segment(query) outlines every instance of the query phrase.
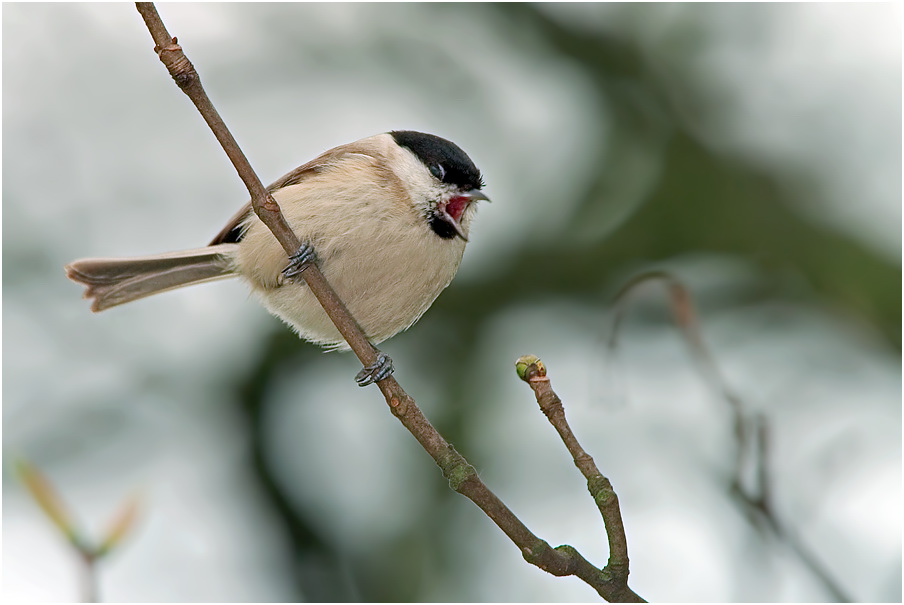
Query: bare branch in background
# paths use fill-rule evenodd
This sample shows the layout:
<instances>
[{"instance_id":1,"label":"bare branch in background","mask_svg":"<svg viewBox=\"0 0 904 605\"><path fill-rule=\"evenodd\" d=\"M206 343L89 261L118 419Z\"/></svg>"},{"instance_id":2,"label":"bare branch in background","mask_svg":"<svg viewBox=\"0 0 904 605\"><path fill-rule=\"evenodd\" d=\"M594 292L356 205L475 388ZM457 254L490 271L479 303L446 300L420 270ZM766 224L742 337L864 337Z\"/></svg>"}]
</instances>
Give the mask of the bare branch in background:
<instances>
[{"instance_id":1,"label":"bare branch in background","mask_svg":"<svg viewBox=\"0 0 904 605\"><path fill-rule=\"evenodd\" d=\"M700 325L690 292L676 277L666 271L650 271L633 277L618 293L614 305L614 314L609 343L610 353L617 347L619 332L630 296L642 285L652 282L665 282L675 321L704 380L719 393L732 412L733 430L736 440L735 469L728 492L738 499L747 517L758 531L767 530L786 544L823 584L836 602L852 601L812 553L791 530L785 526L776 515L773 500L769 445L770 426L766 415L752 411L742 398L732 390L723 377L702 336Z\"/></svg>"}]
</instances>

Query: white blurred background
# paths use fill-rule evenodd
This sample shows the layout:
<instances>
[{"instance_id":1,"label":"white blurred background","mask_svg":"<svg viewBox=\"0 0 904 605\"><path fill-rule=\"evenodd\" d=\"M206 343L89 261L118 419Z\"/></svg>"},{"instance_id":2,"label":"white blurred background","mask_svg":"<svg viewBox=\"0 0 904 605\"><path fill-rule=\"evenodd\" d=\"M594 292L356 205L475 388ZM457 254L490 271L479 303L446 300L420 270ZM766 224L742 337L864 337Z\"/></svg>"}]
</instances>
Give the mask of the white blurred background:
<instances>
[{"instance_id":1,"label":"white blurred background","mask_svg":"<svg viewBox=\"0 0 904 605\"><path fill-rule=\"evenodd\" d=\"M457 141L484 171L493 205L482 205L459 276L415 327L385 344L401 383L521 520L553 545L570 543L600 567L608 556L602 524L580 476L511 365L524 352L542 356L575 431L619 493L629 543L632 588L650 601L901 601L901 9L899 5L591 5L165 4L158 8L265 183L333 146L391 129L422 129ZM349 354L325 354L298 340L250 299L242 283L223 282L182 290L93 316L61 267L77 257L135 255L202 246L246 199L242 186L198 114L159 63L144 25L132 4L5 4L3 14L3 597L9 602L77 600L79 563L12 473L8 460L23 456L48 474L85 527L97 534L124 497L139 492L142 513L131 536L99 569L101 597L109 601L590 601L597 594L575 578L556 579L533 567L475 506L450 491L437 468L385 408L376 389L355 387L356 360ZM735 447L728 406L699 373L671 321L661 291L648 287L631 309L614 359L604 353L614 294L630 276L648 268L675 273L696 297L705 338L733 391L769 421L772 505L788 535L775 535L754 523L730 492ZM809 566L791 544L801 544L817 563Z\"/></svg>"}]
</instances>

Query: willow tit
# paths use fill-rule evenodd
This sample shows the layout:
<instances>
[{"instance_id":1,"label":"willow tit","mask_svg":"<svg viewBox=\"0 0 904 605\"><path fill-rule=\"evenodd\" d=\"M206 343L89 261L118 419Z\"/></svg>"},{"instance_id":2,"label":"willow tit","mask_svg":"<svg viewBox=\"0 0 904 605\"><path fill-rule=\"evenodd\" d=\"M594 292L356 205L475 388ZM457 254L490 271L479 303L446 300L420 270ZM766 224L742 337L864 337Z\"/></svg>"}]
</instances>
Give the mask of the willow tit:
<instances>
[{"instance_id":1,"label":"willow tit","mask_svg":"<svg viewBox=\"0 0 904 605\"><path fill-rule=\"evenodd\" d=\"M477 200L485 200L482 176L467 154L455 144L437 136L411 131L392 131L334 148L280 178L268 188L303 246L291 259L247 203L205 248L123 259L80 259L66 266L67 277L87 286L84 297L93 299L91 309L95 312L175 288L240 275L260 297L266 308L294 328L303 339L334 350L349 348L299 274L305 262L313 259L373 344L386 340L416 322L453 278L461 262ZM391 360L381 353L379 362L358 375L359 385L380 380L392 372Z\"/></svg>"}]
</instances>

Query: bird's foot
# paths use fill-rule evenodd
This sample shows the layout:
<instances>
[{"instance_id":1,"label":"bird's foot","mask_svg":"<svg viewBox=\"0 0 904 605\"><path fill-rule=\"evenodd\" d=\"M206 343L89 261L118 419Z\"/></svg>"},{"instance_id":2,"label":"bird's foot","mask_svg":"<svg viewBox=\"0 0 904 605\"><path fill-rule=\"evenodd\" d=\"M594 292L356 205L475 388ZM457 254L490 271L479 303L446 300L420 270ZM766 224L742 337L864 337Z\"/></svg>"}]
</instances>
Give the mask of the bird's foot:
<instances>
[{"instance_id":1,"label":"bird's foot","mask_svg":"<svg viewBox=\"0 0 904 605\"><path fill-rule=\"evenodd\" d=\"M289 279L293 280L300 277L301 273L306 269L308 265L316 260L316 255L312 246L307 243L302 243L294 254L289 257L289 262L286 268L282 271L282 275L285 279Z\"/></svg>"},{"instance_id":2,"label":"bird's foot","mask_svg":"<svg viewBox=\"0 0 904 605\"><path fill-rule=\"evenodd\" d=\"M357 384L362 387L378 382L386 378L392 374L394 370L391 358L384 353L379 352L377 359L373 364L367 366L358 373L355 378Z\"/></svg>"}]
</instances>

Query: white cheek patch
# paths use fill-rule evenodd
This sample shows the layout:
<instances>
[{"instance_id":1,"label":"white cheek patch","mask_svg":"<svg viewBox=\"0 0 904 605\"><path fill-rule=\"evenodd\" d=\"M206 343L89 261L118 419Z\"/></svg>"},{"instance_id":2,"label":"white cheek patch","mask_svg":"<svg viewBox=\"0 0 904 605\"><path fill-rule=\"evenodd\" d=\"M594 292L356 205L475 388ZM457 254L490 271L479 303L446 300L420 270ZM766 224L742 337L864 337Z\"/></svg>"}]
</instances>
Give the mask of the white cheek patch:
<instances>
[{"instance_id":1,"label":"white cheek patch","mask_svg":"<svg viewBox=\"0 0 904 605\"><path fill-rule=\"evenodd\" d=\"M405 184L412 199L418 207L427 208L429 203L442 199L447 192L445 187L438 186L435 179L430 173L427 167L419 160L415 154L406 148L398 147L394 158L396 163L393 167L400 178Z\"/></svg>"}]
</instances>

